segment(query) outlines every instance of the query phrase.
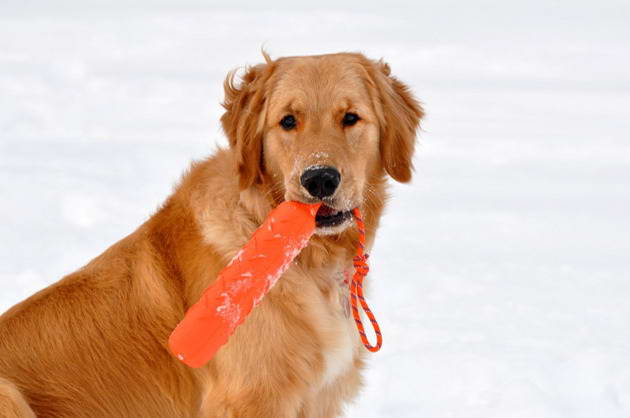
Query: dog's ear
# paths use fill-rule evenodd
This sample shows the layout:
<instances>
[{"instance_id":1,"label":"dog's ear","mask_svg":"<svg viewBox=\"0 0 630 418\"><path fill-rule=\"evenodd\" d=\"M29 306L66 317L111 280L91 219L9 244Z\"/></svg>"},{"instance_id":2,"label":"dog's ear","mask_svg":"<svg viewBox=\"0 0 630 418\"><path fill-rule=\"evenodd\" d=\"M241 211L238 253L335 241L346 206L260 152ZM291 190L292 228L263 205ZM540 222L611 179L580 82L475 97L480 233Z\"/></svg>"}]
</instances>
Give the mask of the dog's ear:
<instances>
[{"instance_id":1,"label":"dog's ear","mask_svg":"<svg viewBox=\"0 0 630 418\"><path fill-rule=\"evenodd\" d=\"M402 183L407 182L411 179L413 167L412 161L416 139L416 133L421 119L424 115L424 111L419 103L410 92L407 86L391 75L389 64L382 61L371 62L369 71L372 81L372 87L375 91L374 104L380 124L380 152L384 168L391 177Z\"/></svg>"},{"instance_id":2,"label":"dog's ear","mask_svg":"<svg viewBox=\"0 0 630 418\"><path fill-rule=\"evenodd\" d=\"M273 63L269 62L248 68L242 79L241 83L237 85L235 81L236 71L231 72L227 77L224 83L225 98L222 105L226 110L221 119L222 127L228 138L230 146L236 153L240 188L245 189L260 181L262 177L262 146L266 107L266 85L272 71Z\"/></svg>"}]
</instances>

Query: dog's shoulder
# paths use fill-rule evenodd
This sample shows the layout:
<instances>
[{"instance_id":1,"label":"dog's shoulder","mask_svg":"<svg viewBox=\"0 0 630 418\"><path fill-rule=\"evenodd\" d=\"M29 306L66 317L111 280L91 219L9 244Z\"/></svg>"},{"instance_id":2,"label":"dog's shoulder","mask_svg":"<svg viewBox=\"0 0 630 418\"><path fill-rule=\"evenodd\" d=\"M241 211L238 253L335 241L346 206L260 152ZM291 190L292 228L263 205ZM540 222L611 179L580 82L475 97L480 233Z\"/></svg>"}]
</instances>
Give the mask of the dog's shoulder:
<instances>
[{"instance_id":1,"label":"dog's shoulder","mask_svg":"<svg viewBox=\"0 0 630 418\"><path fill-rule=\"evenodd\" d=\"M209 245L228 260L245 244L270 209L269 205L262 196L258 195L254 189L240 190L235 165L235 156L231 150L219 150L215 155L201 162L194 164L184 178L176 193L189 207L205 244Z\"/></svg>"}]
</instances>

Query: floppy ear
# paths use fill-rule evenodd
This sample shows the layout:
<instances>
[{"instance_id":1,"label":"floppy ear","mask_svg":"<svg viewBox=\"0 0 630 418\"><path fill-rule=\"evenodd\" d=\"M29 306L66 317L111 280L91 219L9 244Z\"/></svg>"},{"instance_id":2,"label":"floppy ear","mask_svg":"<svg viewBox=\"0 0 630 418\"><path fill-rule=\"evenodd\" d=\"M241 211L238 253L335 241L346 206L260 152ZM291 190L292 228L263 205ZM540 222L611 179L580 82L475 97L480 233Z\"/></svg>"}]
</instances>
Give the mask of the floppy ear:
<instances>
[{"instance_id":1,"label":"floppy ear","mask_svg":"<svg viewBox=\"0 0 630 418\"><path fill-rule=\"evenodd\" d=\"M245 189L260 181L262 177L262 150L263 130L265 121L266 83L271 74L272 63L267 63L248 68L239 86L235 82L235 71L231 72L227 77L224 83L225 98L222 104L226 111L221 118L222 127L228 138L230 146L236 153L240 188Z\"/></svg>"},{"instance_id":2,"label":"floppy ear","mask_svg":"<svg viewBox=\"0 0 630 418\"><path fill-rule=\"evenodd\" d=\"M411 178L413 167L412 159L415 147L416 132L424 112L420 104L412 95L407 86L391 75L389 65L381 61L373 62L372 78L376 88L378 100L375 104L380 125L380 152L385 170L391 177L400 182L408 182Z\"/></svg>"}]
</instances>

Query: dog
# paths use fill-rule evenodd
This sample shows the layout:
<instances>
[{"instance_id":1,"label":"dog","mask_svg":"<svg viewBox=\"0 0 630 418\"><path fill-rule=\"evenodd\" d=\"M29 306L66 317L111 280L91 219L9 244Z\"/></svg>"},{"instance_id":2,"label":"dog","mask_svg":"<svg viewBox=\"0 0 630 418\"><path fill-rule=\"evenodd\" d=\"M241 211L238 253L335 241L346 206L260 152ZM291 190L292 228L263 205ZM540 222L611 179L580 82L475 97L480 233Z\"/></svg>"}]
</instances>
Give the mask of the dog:
<instances>
[{"instance_id":1,"label":"dog","mask_svg":"<svg viewBox=\"0 0 630 418\"><path fill-rule=\"evenodd\" d=\"M352 318L348 313L348 285L343 283L343 273L351 269L358 238L351 211L359 206L364 216L367 247L371 248L387 196L388 177L402 183L411 180L414 146L423 110L406 85L391 75L389 66L356 53L345 53L272 59L264 52L265 62L246 69L239 83L234 72L226 77L222 125L230 144L205 160L193 164L171 196L147 222L80 269L8 310L0 318L0 417L334 417L342 415L345 404L355 398L361 386L366 350L361 344ZM173 329L276 205L286 200L323 204L316 215L316 230L312 240L260 304L207 365L198 369L188 368L169 353L166 342Z\"/></svg>"}]
</instances>

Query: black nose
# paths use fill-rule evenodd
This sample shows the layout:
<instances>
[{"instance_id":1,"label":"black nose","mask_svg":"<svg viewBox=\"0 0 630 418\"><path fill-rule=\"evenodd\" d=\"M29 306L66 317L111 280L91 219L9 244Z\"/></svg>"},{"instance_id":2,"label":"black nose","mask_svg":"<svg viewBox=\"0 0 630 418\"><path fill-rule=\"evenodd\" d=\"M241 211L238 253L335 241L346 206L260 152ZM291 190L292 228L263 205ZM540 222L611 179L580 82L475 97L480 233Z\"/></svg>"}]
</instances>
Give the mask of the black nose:
<instances>
[{"instance_id":1,"label":"black nose","mask_svg":"<svg viewBox=\"0 0 630 418\"><path fill-rule=\"evenodd\" d=\"M313 197L322 198L332 196L339 185L341 178L340 174L334 167L321 166L308 168L302 173L300 180L302 185Z\"/></svg>"}]
</instances>

